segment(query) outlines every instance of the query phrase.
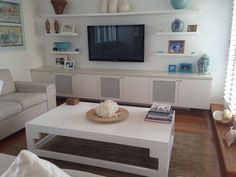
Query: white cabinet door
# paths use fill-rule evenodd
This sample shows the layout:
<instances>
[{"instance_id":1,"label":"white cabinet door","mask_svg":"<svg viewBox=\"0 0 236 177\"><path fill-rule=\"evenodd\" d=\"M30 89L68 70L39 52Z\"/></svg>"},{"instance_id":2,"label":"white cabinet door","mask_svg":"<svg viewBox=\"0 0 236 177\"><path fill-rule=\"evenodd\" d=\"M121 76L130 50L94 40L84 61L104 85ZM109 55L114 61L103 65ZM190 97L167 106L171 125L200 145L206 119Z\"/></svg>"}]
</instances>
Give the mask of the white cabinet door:
<instances>
[{"instance_id":1,"label":"white cabinet door","mask_svg":"<svg viewBox=\"0 0 236 177\"><path fill-rule=\"evenodd\" d=\"M75 89L75 95L80 98L94 99L98 99L99 97L98 81L98 77L97 75L83 74L79 74L75 76L75 86L74 91Z\"/></svg>"},{"instance_id":2,"label":"white cabinet door","mask_svg":"<svg viewBox=\"0 0 236 177\"><path fill-rule=\"evenodd\" d=\"M165 104L169 104L175 106L177 106L178 94L178 90L179 84L177 80L173 79L167 79L151 78L150 81L150 103L156 102Z\"/></svg>"},{"instance_id":3,"label":"white cabinet door","mask_svg":"<svg viewBox=\"0 0 236 177\"><path fill-rule=\"evenodd\" d=\"M99 76L99 93L100 99L110 99L119 101L123 101L121 100L122 98L122 79L118 76Z\"/></svg>"},{"instance_id":4,"label":"white cabinet door","mask_svg":"<svg viewBox=\"0 0 236 177\"><path fill-rule=\"evenodd\" d=\"M180 80L179 89L179 100L178 105L181 107L194 108L205 109L209 109L210 105L211 84L212 81L210 80L196 80L186 79L182 79Z\"/></svg>"},{"instance_id":5,"label":"white cabinet door","mask_svg":"<svg viewBox=\"0 0 236 177\"><path fill-rule=\"evenodd\" d=\"M50 83L55 83L54 76L55 75L48 72L47 72L31 71L31 73L32 81L35 82Z\"/></svg>"},{"instance_id":6,"label":"white cabinet door","mask_svg":"<svg viewBox=\"0 0 236 177\"><path fill-rule=\"evenodd\" d=\"M147 77L122 77L123 83L122 96L122 101L126 102L137 103L149 103L149 78Z\"/></svg>"}]
</instances>

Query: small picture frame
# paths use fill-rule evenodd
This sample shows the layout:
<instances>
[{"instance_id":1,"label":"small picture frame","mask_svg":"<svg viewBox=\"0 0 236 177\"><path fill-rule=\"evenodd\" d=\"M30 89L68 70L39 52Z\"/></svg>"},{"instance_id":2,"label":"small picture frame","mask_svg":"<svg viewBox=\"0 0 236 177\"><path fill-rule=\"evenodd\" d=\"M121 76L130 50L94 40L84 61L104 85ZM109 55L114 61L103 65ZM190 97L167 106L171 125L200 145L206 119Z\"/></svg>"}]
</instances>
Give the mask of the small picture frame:
<instances>
[{"instance_id":1,"label":"small picture frame","mask_svg":"<svg viewBox=\"0 0 236 177\"><path fill-rule=\"evenodd\" d=\"M61 27L61 33L74 33L74 26L76 26L72 23L63 23Z\"/></svg>"},{"instance_id":2,"label":"small picture frame","mask_svg":"<svg viewBox=\"0 0 236 177\"><path fill-rule=\"evenodd\" d=\"M180 63L179 68L179 72L182 73L192 73L192 64L190 63Z\"/></svg>"},{"instance_id":3,"label":"small picture frame","mask_svg":"<svg viewBox=\"0 0 236 177\"><path fill-rule=\"evenodd\" d=\"M196 32L197 30L197 25L188 25L187 30L187 32Z\"/></svg>"},{"instance_id":4,"label":"small picture frame","mask_svg":"<svg viewBox=\"0 0 236 177\"><path fill-rule=\"evenodd\" d=\"M66 61L64 65L65 69L71 69L71 70L75 69L75 62L73 61Z\"/></svg>"},{"instance_id":5,"label":"small picture frame","mask_svg":"<svg viewBox=\"0 0 236 177\"><path fill-rule=\"evenodd\" d=\"M186 40L169 40L168 49L168 53L175 54L182 54L184 53L185 41Z\"/></svg>"},{"instance_id":6,"label":"small picture frame","mask_svg":"<svg viewBox=\"0 0 236 177\"><path fill-rule=\"evenodd\" d=\"M173 73L175 73L177 70L177 66L175 65L169 65L168 70L168 72Z\"/></svg>"},{"instance_id":7,"label":"small picture frame","mask_svg":"<svg viewBox=\"0 0 236 177\"><path fill-rule=\"evenodd\" d=\"M55 55L53 59L56 66L58 66L63 67L65 63L67 60L67 56L65 55Z\"/></svg>"}]
</instances>

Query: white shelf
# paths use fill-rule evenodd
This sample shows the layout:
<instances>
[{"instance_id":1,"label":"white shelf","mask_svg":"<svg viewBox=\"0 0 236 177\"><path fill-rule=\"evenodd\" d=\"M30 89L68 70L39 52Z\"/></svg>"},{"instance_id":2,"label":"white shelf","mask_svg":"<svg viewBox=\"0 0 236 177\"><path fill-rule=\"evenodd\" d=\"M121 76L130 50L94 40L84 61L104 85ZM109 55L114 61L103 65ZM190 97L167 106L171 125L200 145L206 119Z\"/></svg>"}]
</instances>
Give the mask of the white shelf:
<instances>
[{"instance_id":1,"label":"white shelf","mask_svg":"<svg viewBox=\"0 0 236 177\"><path fill-rule=\"evenodd\" d=\"M76 14L71 14L49 15L43 15L43 18L56 18L79 17L98 17L115 16L125 16L142 15L159 15L170 14L183 13L194 12L198 12L201 10L199 9L183 9L177 10L171 9L173 10L165 10L153 11L135 12L116 13L94 13Z\"/></svg>"},{"instance_id":2,"label":"white shelf","mask_svg":"<svg viewBox=\"0 0 236 177\"><path fill-rule=\"evenodd\" d=\"M176 57L194 57L199 55L197 54L177 54L163 53L156 53L156 56L170 57L173 57L171 56Z\"/></svg>"},{"instance_id":3,"label":"white shelf","mask_svg":"<svg viewBox=\"0 0 236 177\"><path fill-rule=\"evenodd\" d=\"M46 33L43 35L48 36L61 36L59 37L66 36L77 36L80 34L76 33Z\"/></svg>"},{"instance_id":4,"label":"white shelf","mask_svg":"<svg viewBox=\"0 0 236 177\"><path fill-rule=\"evenodd\" d=\"M54 54L52 55L56 54L60 55L60 54L64 55L62 54L67 55L76 55L81 53L78 51L48 51L45 53L50 54Z\"/></svg>"},{"instance_id":5,"label":"white shelf","mask_svg":"<svg viewBox=\"0 0 236 177\"><path fill-rule=\"evenodd\" d=\"M156 35L161 36L167 36L171 35L175 36L182 35L197 35L200 33L196 32L157 32Z\"/></svg>"}]
</instances>

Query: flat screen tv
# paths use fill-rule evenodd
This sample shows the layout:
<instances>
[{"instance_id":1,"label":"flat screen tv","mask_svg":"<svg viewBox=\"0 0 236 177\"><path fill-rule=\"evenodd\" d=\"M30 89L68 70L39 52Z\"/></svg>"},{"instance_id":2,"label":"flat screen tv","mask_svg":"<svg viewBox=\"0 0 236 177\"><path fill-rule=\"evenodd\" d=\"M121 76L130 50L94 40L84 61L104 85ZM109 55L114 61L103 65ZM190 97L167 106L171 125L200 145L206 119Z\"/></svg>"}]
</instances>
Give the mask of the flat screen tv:
<instances>
[{"instance_id":1,"label":"flat screen tv","mask_svg":"<svg viewBox=\"0 0 236 177\"><path fill-rule=\"evenodd\" d=\"M87 27L88 37L89 61L102 61L125 62L144 62L144 40L145 26L142 24L138 25L117 25L89 26Z\"/></svg>"}]
</instances>

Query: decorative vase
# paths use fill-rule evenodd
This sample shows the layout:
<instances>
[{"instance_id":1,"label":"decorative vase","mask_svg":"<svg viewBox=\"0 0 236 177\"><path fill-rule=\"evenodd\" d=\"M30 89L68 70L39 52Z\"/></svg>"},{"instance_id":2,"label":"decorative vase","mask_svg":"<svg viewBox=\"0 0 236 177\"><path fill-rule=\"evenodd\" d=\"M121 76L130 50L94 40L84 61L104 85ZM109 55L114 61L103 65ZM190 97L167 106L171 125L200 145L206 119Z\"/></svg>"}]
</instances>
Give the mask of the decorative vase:
<instances>
[{"instance_id":1,"label":"decorative vase","mask_svg":"<svg viewBox=\"0 0 236 177\"><path fill-rule=\"evenodd\" d=\"M49 33L50 33L50 23L48 19L46 19L45 24L46 32Z\"/></svg>"},{"instance_id":2,"label":"decorative vase","mask_svg":"<svg viewBox=\"0 0 236 177\"><path fill-rule=\"evenodd\" d=\"M54 10L56 14L63 14L65 6L67 5L67 1L65 0L51 0L51 2L53 6Z\"/></svg>"},{"instance_id":3,"label":"decorative vase","mask_svg":"<svg viewBox=\"0 0 236 177\"><path fill-rule=\"evenodd\" d=\"M120 4L119 2L119 7L118 8L119 12L129 12L130 10L130 6L128 2L126 1L128 0L123 0Z\"/></svg>"},{"instance_id":4,"label":"decorative vase","mask_svg":"<svg viewBox=\"0 0 236 177\"><path fill-rule=\"evenodd\" d=\"M186 6L188 2L188 0L171 0L171 4L174 9L184 9Z\"/></svg>"},{"instance_id":5,"label":"decorative vase","mask_svg":"<svg viewBox=\"0 0 236 177\"><path fill-rule=\"evenodd\" d=\"M182 32L184 28L184 22L178 19L175 19L171 24L172 33L173 32Z\"/></svg>"},{"instance_id":6,"label":"decorative vase","mask_svg":"<svg viewBox=\"0 0 236 177\"><path fill-rule=\"evenodd\" d=\"M54 27L55 33L59 33L59 23L56 19L54 22Z\"/></svg>"},{"instance_id":7,"label":"decorative vase","mask_svg":"<svg viewBox=\"0 0 236 177\"><path fill-rule=\"evenodd\" d=\"M206 75L204 74L209 74L210 59L209 59L208 55L204 54L205 55L202 55L198 61L198 73L201 74Z\"/></svg>"},{"instance_id":8,"label":"decorative vase","mask_svg":"<svg viewBox=\"0 0 236 177\"><path fill-rule=\"evenodd\" d=\"M116 13L117 12L118 0L110 0L109 3L109 9L108 7L109 13Z\"/></svg>"},{"instance_id":9,"label":"decorative vase","mask_svg":"<svg viewBox=\"0 0 236 177\"><path fill-rule=\"evenodd\" d=\"M103 13L107 13L108 11L108 0L101 0L100 12Z\"/></svg>"}]
</instances>

